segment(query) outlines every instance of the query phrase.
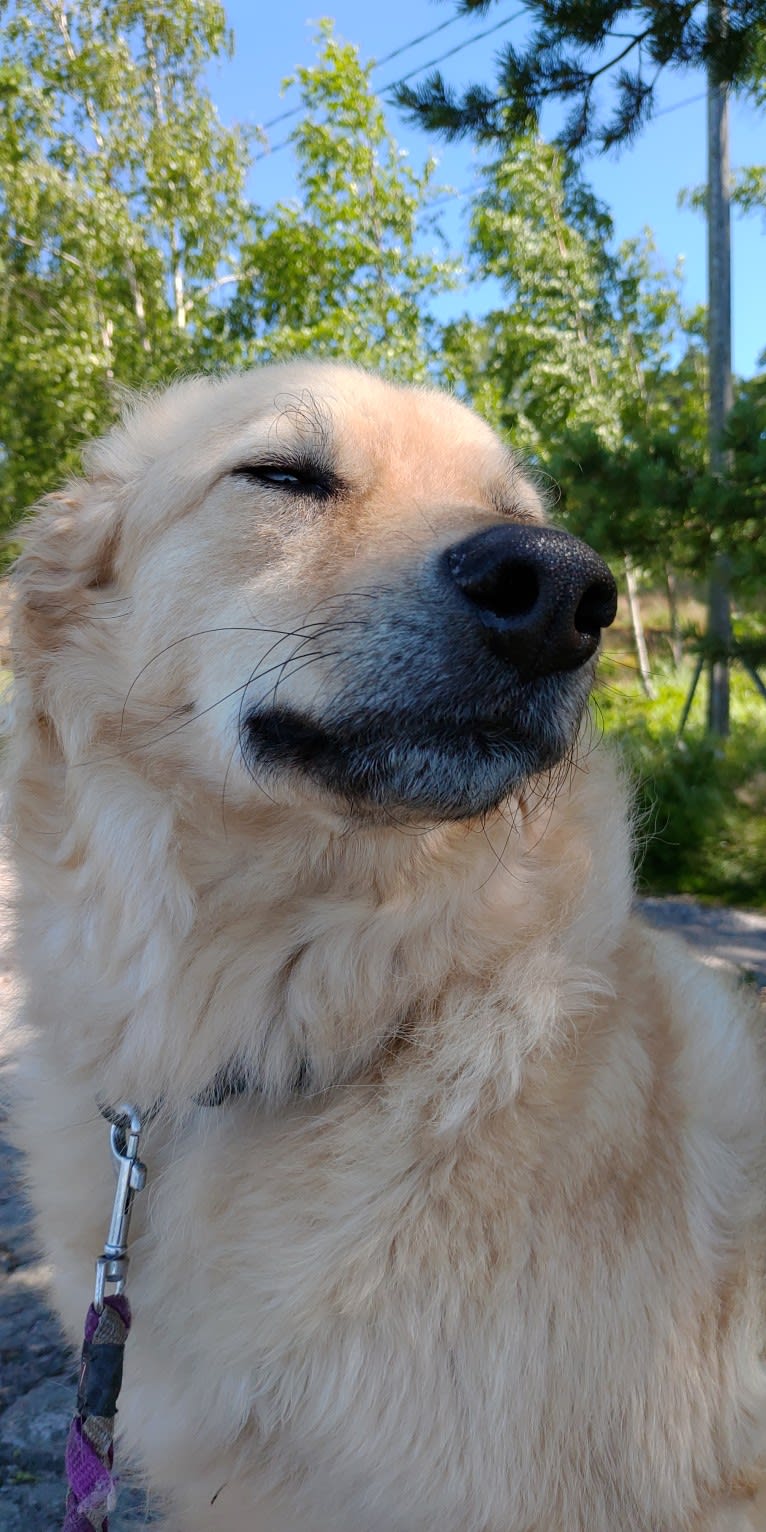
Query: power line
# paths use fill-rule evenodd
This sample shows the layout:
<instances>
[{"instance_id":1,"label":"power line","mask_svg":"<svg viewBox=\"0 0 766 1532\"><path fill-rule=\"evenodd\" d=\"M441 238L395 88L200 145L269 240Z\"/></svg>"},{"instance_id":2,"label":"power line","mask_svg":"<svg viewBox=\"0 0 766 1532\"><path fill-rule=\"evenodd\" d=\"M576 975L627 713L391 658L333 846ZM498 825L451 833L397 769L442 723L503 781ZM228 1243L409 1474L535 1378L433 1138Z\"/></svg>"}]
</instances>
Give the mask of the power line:
<instances>
[{"instance_id":1,"label":"power line","mask_svg":"<svg viewBox=\"0 0 766 1532\"><path fill-rule=\"evenodd\" d=\"M707 92L703 92L694 96L661 109L653 113L648 122L650 122L658 118L690 105L695 104L706 99Z\"/></svg>"},{"instance_id":2,"label":"power line","mask_svg":"<svg viewBox=\"0 0 766 1532\"><path fill-rule=\"evenodd\" d=\"M435 209L450 202L454 203L462 199L479 191L482 184L478 182L468 187L460 189L453 189L442 194L431 202L427 204L427 210L429 213Z\"/></svg>"},{"instance_id":3,"label":"power line","mask_svg":"<svg viewBox=\"0 0 766 1532\"><path fill-rule=\"evenodd\" d=\"M463 51L466 47L512 23L524 14L527 6L522 6L516 13L485 29L434 59L418 66L403 77L390 82L385 86L380 88L382 93L404 83L423 70L431 68L445 60Z\"/></svg>"},{"instance_id":4,"label":"power line","mask_svg":"<svg viewBox=\"0 0 766 1532\"><path fill-rule=\"evenodd\" d=\"M457 20L461 19L460 13L456 13L445 21L394 49L380 59L374 61L371 67L373 71L454 24ZM265 130L270 128L300 113L301 106L284 111L260 125Z\"/></svg>"},{"instance_id":5,"label":"power line","mask_svg":"<svg viewBox=\"0 0 766 1532\"><path fill-rule=\"evenodd\" d=\"M451 189L441 194L427 205L429 212L450 202L455 202L480 191L482 182L476 181L472 185L459 189ZM705 100L708 92L703 92L694 96L672 104L654 113L650 121Z\"/></svg>"},{"instance_id":6,"label":"power line","mask_svg":"<svg viewBox=\"0 0 766 1532\"><path fill-rule=\"evenodd\" d=\"M512 15L472 36L436 58L417 66L404 76L388 82L379 92L383 94L407 82L416 75L458 54L474 43L510 24L522 16L527 7L523 6ZM447 21L394 50L372 66L373 70L452 24L458 17L454 16ZM653 120L706 99L706 91L659 110L651 115ZM291 139L287 137L275 145L254 155L254 162L264 159L289 146ZM270 120L262 126L267 128L300 114L302 107L296 107Z\"/></svg>"},{"instance_id":7,"label":"power line","mask_svg":"<svg viewBox=\"0 0 766 1532\"><path fill-rule=\"evenodd\" d=\"M373 63L372 68L377 69L418 44L441 32L461 18L461 13L456 13L447 20L426 32L393 50Z\"/></svg>"},{"instance_id":8,"label":"power line","mask_svg":"<svg viewBox=\"0 0 766 1532\"><path fill-rule=\"evenodd\" d=\"M403 77L388 82L381 90L382 94L410 80L414 75L431 68L461 52L476 42L510 24L524 14L526 7L521 7L520 10L472 36L441 55L416 67ZM254 156L254 163L272 155L289 146L291 138L287 137L269 149L263 150ZM303 108L299 107L290 110L263 126L267 127L277 122L299 114ZM405 51L407 45L403 45L397 52Z\"/></svg>"}]
</instances>

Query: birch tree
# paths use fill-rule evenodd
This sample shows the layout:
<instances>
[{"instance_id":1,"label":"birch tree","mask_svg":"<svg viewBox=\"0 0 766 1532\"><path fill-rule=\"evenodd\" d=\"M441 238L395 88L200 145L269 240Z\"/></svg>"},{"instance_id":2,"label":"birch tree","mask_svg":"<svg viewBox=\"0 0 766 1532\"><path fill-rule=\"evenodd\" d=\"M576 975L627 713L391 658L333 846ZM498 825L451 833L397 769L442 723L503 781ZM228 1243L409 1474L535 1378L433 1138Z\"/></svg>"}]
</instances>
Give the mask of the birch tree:
<instances>
[{"instance_id":1,"label":"birch tree","mask_svg":"<svg viewBox=\"0 0 766 1532\"><path fill-rule=\"evenodd\" d=\"M170 8L142 0L17 0L2 7L4 25L0 53L0 518L6 524L73 465L82 439L103 428L114 413L118 385L145 386L223 355L224 337L218 294L236 274L237 247L246 214L243 192L248 146L240 133L222 126L202 78L207 64L231 46L223 9L215 0L179 0Z\"/></svg>"},{"instance_id":2,"label":"birch tree","mask_svg":"<svg viewBox=\"0 0 766 1532\"><path fill-rule=\"evenodd\" d=\"M387 130L383 109L356 48L334 37L331 23L323 23L319 29L317 62L296 72L303 111L293 135L298 197L257 212L242 253L244 275L228 318L232 334L238 338L245 361L311 352L379 368L393 377L417 381L427 375L433 330L430 314L434 297L456 282L458 266L445 250L428 208L433 196L434 160L415 170Z\"/></svg>"}]
</instances>

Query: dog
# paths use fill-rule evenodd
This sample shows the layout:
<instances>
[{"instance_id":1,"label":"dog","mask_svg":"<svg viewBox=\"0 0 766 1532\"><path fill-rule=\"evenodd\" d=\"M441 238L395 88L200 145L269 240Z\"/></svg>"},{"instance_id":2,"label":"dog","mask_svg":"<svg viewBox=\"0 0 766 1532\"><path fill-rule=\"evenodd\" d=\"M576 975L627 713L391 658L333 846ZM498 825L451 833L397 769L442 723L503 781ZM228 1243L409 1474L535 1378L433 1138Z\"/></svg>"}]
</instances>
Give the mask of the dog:
<instances>
[{"instance_id":1,"label":"dog","mask_svg":"<svg viewBox=\"0 0 766 1532\"><path fill-rule=\"evenodd\" d=\"M292 362L238 376L184 381L128 409L124 421L85 453L84 477L43 501L29 522L14 581L15 729L8 786L19 875L17 959L27 990L19 1026L18 1133L62 1323L77 1344L115 1189L102 1110L130 1101L143 1113L148 1186L135 1200L128 1286L132 1309L117 1451L138 1463L178 1532L702 1532L764 1527L766 1184L766 1084L759 1018L744 993L632 914L630 804L619 764L588 734L587 709L601 633L615 617L615 582L594 551L548 523L539 488L489 428L453 396L391 384L342 365Z\"/></svg>"}]
</instances>

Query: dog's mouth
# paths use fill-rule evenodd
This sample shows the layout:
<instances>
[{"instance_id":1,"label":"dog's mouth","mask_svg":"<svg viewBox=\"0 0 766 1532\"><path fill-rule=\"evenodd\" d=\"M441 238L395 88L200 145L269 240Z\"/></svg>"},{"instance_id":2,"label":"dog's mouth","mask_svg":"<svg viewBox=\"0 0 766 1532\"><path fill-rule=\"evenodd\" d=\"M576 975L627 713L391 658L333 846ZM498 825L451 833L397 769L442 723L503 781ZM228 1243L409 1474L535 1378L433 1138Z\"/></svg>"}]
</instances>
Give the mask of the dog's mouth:
<instances>
[{"instance_id":1,"label":"dog's mouth","mask_svg":"<svg viewBox=\"0 0 766 1532\"><path fill-rule=\"evenodd\" d=\"M492 809L510 795L521 793L530 779L559 764L574 747L591 680L580 672L576 677L547 678L528 690L506 712L400 713L383 715L369 712L322 722L287 706L253 710L244 721L241 737L244 759L253 777L297 774L355 811L398 811L452 819L470 818Z\"/></svg>"}]
</instances>

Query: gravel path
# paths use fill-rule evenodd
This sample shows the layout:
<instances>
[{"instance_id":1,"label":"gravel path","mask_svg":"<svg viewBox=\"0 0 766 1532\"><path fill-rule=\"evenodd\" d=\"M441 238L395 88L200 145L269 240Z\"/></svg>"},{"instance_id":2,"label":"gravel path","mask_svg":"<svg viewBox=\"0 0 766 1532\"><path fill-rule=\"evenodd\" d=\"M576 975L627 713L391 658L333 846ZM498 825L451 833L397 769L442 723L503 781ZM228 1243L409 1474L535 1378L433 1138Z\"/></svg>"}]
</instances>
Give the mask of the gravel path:
<instances>
[{"instance_id":1,"label":"gravel path","mask_svg":"<svg viewBox=\"0 0 766 1532\"><path fill-rule=\"evenodd\" d=\"M638 902L643 914L650 923L659 927L675 931L691 944L708 963L741 971L750 977L760 990L766 992L766 914L719 907L703 906L683 896L665 898L646 898Z\"/></svg>"},{"instance_id":2,"label":"gravel path","mask_svg":"<svg viewBox=\"0 0 766 1532\"><path fill-rule=\"evenodd\" d=\"M36 1251L28 1210L21 1193L19 1158L2 1134L8 1091L9 1062L2 1054L2 1018L10 1012L14 994L14 977L0 956L0 1532L60 1532L64 1495L62 1479L63 1448L75 1394L75 1366L45 1301L49 1272ZM766 990L766 915L702 907L686 899L649 899L641 902L646 917L659 926L675 929L698 949L708 961L741 967ZM144 1492L124 1478L117 1512L110 1519L110 1532L128 1532L152 1523L151 1510ZM0 948L4 945L0 908Z\"/></svg>"}]
</instances>

